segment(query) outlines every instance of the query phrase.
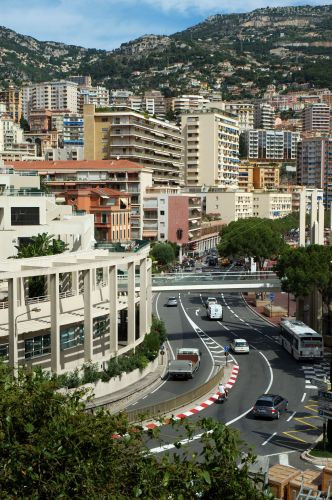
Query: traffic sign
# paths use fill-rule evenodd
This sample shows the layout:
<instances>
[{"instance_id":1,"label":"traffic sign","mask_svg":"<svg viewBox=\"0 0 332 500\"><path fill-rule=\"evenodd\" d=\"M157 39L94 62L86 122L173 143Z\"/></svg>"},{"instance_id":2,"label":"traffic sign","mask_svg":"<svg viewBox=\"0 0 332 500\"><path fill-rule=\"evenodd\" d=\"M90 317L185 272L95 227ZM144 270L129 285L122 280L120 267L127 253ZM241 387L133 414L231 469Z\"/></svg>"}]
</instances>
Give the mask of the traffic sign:
<instances>
[{"instance_id":1,"label":"traffic sign","mask_svg":"<svg viewBox=\"0 0 332 500\"><path fill-rule=\"evenodd\" d=\"M229 352L229 347L227 344L225 347L224 345L224 350L226 352L224 353Z\"/></svg>"},{"instance_id":2,"label":"traffic sign","mask_svg":"<svg viewBox=\"0 0 332 500\"><path fill-rule=\"evenodd\" d=\"M274 292L270 292L269 294L269 298L271 302L273 302L275 298L275 293Z\"/></svg>"}]
</instances>

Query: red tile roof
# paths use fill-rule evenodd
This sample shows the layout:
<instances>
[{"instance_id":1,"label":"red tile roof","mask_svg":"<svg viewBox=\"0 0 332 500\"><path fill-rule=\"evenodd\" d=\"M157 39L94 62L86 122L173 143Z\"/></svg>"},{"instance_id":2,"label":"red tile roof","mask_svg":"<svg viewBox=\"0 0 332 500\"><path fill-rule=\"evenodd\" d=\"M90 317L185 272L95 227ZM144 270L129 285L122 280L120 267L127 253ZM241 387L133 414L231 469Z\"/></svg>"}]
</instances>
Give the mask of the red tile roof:
<instances>
[{"instance_id":1,"label":"red tile roof","mask_svg":"<svg viewBox=\"0 0 332 500\"><path fill-rule=\"evenodd\" d=\"M121 160L92 160L90 161L86 160L78 161L74 160L58 161L5 161L5 164L12 167L17 170L33 170L37 171L50 170L59 170L63 169L72 170L112 170L121 169L125 170L130 169L143 169L143 166L128 160Z\"/></svg>"},{"instance_id":2,"label":"red tile roof","mask_svg":"<svg viewBox=\"0 0 332 500\"><path fill-rule=\"evenodd\" d=\"M73 195L96 194L100 196L107 195L105 196L127 197L131 197L131 194L121 191L105 187L106 188L93 188L87 187L85 188L73 189L65 191L65 194Z\"/></svg>"}]
</instances>

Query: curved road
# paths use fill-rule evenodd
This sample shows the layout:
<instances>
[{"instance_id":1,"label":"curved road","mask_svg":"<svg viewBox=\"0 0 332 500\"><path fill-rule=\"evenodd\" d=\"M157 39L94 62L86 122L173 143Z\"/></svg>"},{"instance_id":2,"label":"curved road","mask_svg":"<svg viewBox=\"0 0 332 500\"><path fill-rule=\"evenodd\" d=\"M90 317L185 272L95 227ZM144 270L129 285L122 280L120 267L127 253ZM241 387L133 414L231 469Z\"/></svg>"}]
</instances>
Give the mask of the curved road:
<instances>
[{"instance_id":1,"label":"curved road","mask_svg":"<svg viewBox=\"0 0 332 500\"><path fill-rule=\"evenodd\" d=\"M233 338L244 338L249 342L251 349L249 355L236 355L235 357L240 369L236 384L232 388L228 401L222 405L215 404L190 419L196 420L203 417L212 417L239 430L244 441L252 445L256 454L271 456L271 463L279 462L304 467L300 461L298 452L304 450L320 434L321 422L317 417L313 396L316 391L312 388L307 388L302 365L296 361L279 345L278 338L279 330L262 319L249 309L239 294L228 294L181 292L178 308L164 308L168 295L164 293L159 295L157 306L161 319L165 321L169 339L173 350L184 345L198 347L202 352L201 367L195 378L189 381L166 381L144 400L139 401L135 407L139 408L151 403L161 401L186 391L206 381L213 371L213 363L219 361L218 356L223 346L230 343ZM264 392L280 394L289 400L289 411L277 421L253 419L250 411L257 398ZM224 317L222 322L211 321L206 318L204 302L209 295L216 296L224 308ZM176 431L166 426L161 431L162 436L171 448L178 435ZM164 448L159 448L157 443L150 443L155 452L161 452ZM199 439L189 446L199 449Z\"/></svg>"}]
</instances>

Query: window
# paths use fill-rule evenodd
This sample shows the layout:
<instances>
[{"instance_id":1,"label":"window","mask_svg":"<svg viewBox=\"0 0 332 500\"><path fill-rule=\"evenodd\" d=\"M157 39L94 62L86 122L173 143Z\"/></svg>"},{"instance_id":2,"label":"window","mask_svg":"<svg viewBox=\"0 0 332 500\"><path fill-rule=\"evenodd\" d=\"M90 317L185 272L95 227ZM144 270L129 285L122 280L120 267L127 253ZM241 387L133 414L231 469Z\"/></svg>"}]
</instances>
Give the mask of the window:
<instances>
[{"instance_id":1,"label":"window","mask_svg":"<svg viewBox=\"0 0 332 500\"><path fill-rule=\"evenodd\" d=\"M101 222L104 224L106 224L108 221L108 214L106 213L102 213L102 218Z\"/></svg>"},{"instance_id":2,"label":"window","mask_svg":"<svg viewBox=\"0 0 332 500\"><path fill-rule=\"evenodd\" d=\"M96 338L106 334L109 333L110 327L110 321L108 316L103 316L105 317L95 318L93 322L93 337Z\"/></svg>"},{"instance_id":3,"label":"window","mask_svg":"<svg viewBox=\"0 0 332 500\"><path fill-rule=\"evenodd\" d=\"M7 359L9 355L9 344L1 344L0 347L0 358L4 358Z\"/></svg>"},{"instance_id":4,"label":"window","mask_svg":"<svg viewBox=\"0 0 332 500\"><path fill-rule=\"evenodd\" d=\"M164 233L160 233L160 238L163 239L165 238L165 234Z\"/></svg>"},{"instance_id":5,"label":"window","mask_svg":"<svg viewBox=\"0 0 332 500\"><path fill-rule=\"evenodd\" d=\"M102 117L102 122L108 122L108 118L104 117Z\"/></svg>"},{"instance_id":6,"label":"window","mask_svg":"<svg viewBox=\"0 0 332 500\"><path fill-rule=\"evenodd\" d=\"M11 207L11 224L15 226L16 225L40 225L39 214L39 207Z\"/></svg>"},{"instance_id":7,"label":"window","mask_svg":"<svg viewBox=\"0 0 332 500\"><path fill-rule=\"evenodd\" d=\"M72 326L61 329L60 334L60 350L62 351L71 347L73 347L84 343L84 324L82 323L77 325Z\"/></svg>"},{"instance_id":8,"label":"window","mask_svg":"<svg viewBox=\"0 0 332 500\"><path fill-rule=\"evenodd\" d=\"M160 215L165 215L165 211L161 210L160 213Z\"/></svg>"},{"instance_id":9,"label":"window","mask_svg":"<svg viewBox=\"0 0 332 500\"><path fill-rule=\"evenodd\" d=\"M35 357L46 354L51 352L50 339L50 333L45 335L39 336L29 339L25 340L25 358L30 358Z\"/></svg>"}]
</instances>

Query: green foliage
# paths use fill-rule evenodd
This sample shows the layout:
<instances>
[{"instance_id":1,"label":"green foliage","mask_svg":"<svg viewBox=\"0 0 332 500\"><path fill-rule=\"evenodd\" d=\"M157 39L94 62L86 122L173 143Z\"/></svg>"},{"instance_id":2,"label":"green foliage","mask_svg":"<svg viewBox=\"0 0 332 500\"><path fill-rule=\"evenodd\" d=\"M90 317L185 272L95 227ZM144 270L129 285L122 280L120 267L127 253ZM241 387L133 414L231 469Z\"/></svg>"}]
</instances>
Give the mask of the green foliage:
<instances>
[{"instance_id":1,"label":"green foliage","mask_svg":"<svg viewBox=\"0 0 332 500\"><path fill-rule=\"evenodd\" d=\"M159 264L164 266L165 265L169 264L175 260L175 254L174 249L172 245L168 243L158 243L154 244L151 250L151 255L158 263Z\"/></svg>"},{"instance_id":2,"label":"green foliage","mask_svg":"<svg viewBox=\"0 0 332 500\"><path fill-rule=\"evenodd\" d=\"M83 392L79 390L67 395L57 392L52 378L41 377L39 373L20 370L18 379L14 379L8 367L0 363L0 481L1 499L34 499L55 498L64 500L86 498L93 500L106 499L122 500L136 498L151 500L189 499L200 498L204 500L215 498L246 500L260 500L268 497L257 489L258 478L249 476L248 468L255 458L240 439L238 432L220 423L205 419L181 429L177 423L172 423L180 440L201 432L201 447L198 453L177 443L174 453L165 453L161 456L150 453L148 448L153 445L160 432L145 433L138 427L129 426L125 414L111 415L103 410L93 414L86 412L82 400ZM114 434L122 436L118 439L113 439ZM176 448L181 448L180 454Z\"/></svg>"},{"instance_id":3,"label":"green foliage","mask_svg":"<svg viewBox=\"0 0 332 500\"><path fill-rule=\"evenodd\" d=\"M252 218L248 218L232 222L228 225L222 228L220 232L221 239L218 248L220 255L224 257L240 257L238 258L252 257L262 267L264 260L270 258L274 258L279 255L285 244L281 234L268 219Z\"/></svg>"},{"instance_id":4,"label":"green foliage","mask_svg":"<svg viewBox=\"0 0 332 500\"><path fill-rule=\"evenodd\" d=\"M316 288L325 296L329 295L332 279L332 268L331 264L332 256L332 248L318 245L308 245L310 246L295 248L285 247L278 260L275 270L282 282L282 289L293 294L297 297L303 297L309 295Z\"/></svg>"},{"instance_id":5,"label":"green foliage","mask_svg":"<svg viewBox=\"0 0 332 500\"><path fill-rule=\"evenodd\" d=\"M46 233L41 233L36 236L32 236L29 244L25 245L16 246L17 252L16 258L29 258L33 257L42 256L53 255L62 253L67 250L68 246L66 243L61 240L54 239L54 235L50 235Z\"/></svg>"},{"instance_id":6,"label":"green foliage","mask_svg":"<svg viewBox=\"0 0 332 500\"><path fill-rule=\"evenodd\" d=\"M22 114L20 121L20 127L25 131L30 131L30 127L28 122L24 117Z\"/></svg>"}]
</instances>

